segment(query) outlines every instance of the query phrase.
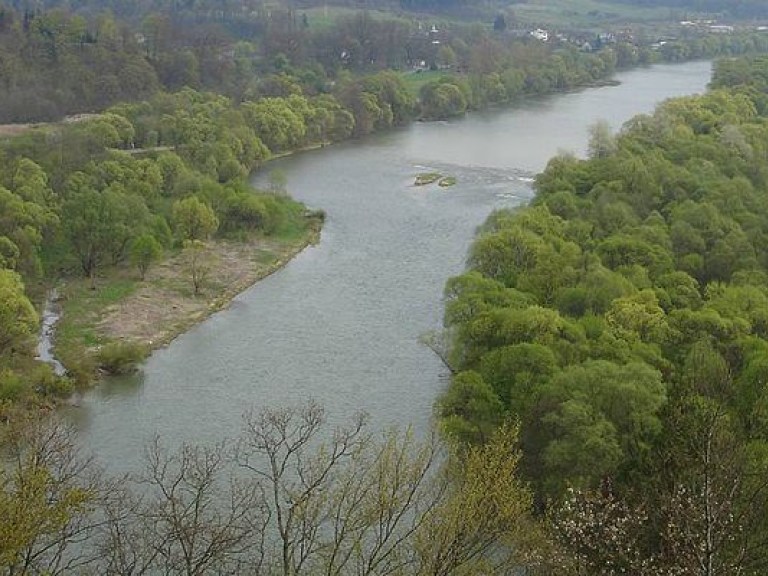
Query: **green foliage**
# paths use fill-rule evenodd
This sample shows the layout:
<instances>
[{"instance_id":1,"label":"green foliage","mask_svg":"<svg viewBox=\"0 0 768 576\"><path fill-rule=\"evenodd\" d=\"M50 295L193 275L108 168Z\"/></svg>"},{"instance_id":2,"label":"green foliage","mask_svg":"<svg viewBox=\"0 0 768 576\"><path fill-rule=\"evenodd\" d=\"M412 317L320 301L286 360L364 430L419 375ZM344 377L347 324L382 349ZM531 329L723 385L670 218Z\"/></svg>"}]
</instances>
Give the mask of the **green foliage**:
<instances>
[{"instance_id":1,"label":"green foliage","mask_svg":"<svg viewBox=\"0 0 768 576\"><path fill-rule=\"evenodd\" d=\"M208 280L211 267L211 257L204 242L200 240L192 240L184 240L183 251L183 255L192 286L194 295L197 296L201 294L205 285Z\"/></svg>"},{"instance_id":2,"label":"green foliage","mask_svg":"<svg viewBox=\"0 0 768 576\"><path fill-rule=\"evenodd\" d=\"M28 391L24 383L21 375L9 370L0 371L0 401L19 401Z\"/></svg>"},{"instance_id":3,"label":"green foliage","mask_svg":"<svg viewBox=\"0 0 768 576\"><path fill-rule=\"evenodd\" d=\"M275 151L283 151L299 147L304 141L307 129L303 115L295 111L288 100L281 98L266 98L256 102L246 103L243 108L244 114L249 124L270 150Z\"/></svg>"},{"instance_id":4,"label":"green foliage","mask_svg":"<svg viewBox=\"0 0 768 576\"><path fill-rule=\"evenodd\" d=\"M132 372L136 370L138 364L145 359L149 352L148 346L134 342L112 342L100 348L96 356L99 368L111 374L124 374Z\"/></svg>"},{"instance_id":5,"label":"green foliage","mask_svg":"<svg viewBox=\"0 0 768 576\"><path fill-rule=\"evenodd\" d=\"M422 114L425 119L436 119L447 118L460 115L467 111L468 107L468 102L464 94L458 86L447 79L442 79L435 82L424 85L421 89L420 94Z\"/></svg>"},{"instance_id":6,"label":"green foliage","mask_svg":"<svg viewBox=\"0 0 768 576\"><path fill-rule=\"evenodd\" d=\"M10 270L0 268L0 358L7 361L17 355L27 355L31 354L38 325L38 316L34 308L25 294L23 282L18 274Z\"/></svg>"},{"instance_id":7,"label":"green foliage","mask_svg":"<svg viewBox=\"0 0 768 576\"><path fill-rule=\"evenodd\" d=\"M162 247L152 234L144 234L133 240L130 247L130 256L132 264L136 266L139 270L141 279L144 280L147 272L151 264L158 260L162 254Z\"/></svg>"},{"instance_id":8,"label":"green foliage","mask_svg":"<svg viewBox=\"0 0 768 576\"><path fill-rule=\"evenodd\" d=\"M73 251L77 256L83 275L94 279L98 268L106 263L116 264L122 261L132 238L149 221L149 212L142 197L121 191L120 187L110 187L102 191L97 190L92 179L86 174L80 172L73 175L68 182L68 195L62 207L62 216L64 231Z\"/></svg>"},{"instance_id":9,"label":"green foliage","mask_svg":"<svg viewBox=\"0 0 768 576\"><path fill-rule=\"evenodd\" d=\"M503 412L503 406L489 385L476 372L463 372L455 377L451 389L439 400L439 411L442 418L443 432L449 437L462 442L483 442L489 438L496 426L500 423L500 419Z\"/></svg>"},{"instance_id":10,"label":"green foliage","mask_svg":"<svg viewBox=\"0 0 768 576\"><path fill-rule=\"evenodd\" d=\"M729 572L766 560L761 547L768 539L764 518L768 508L763 470L768 469L765 379L768 362L768 261L763 257L768 226L768 175L761 164L745 160L765 149L766 127L761 95L751 87L750 67L754 66L755 86L765 85L764 59L724 63L715 91L662 104L652 116L631 120L617 136L596 133L590 160L557 157L537 179L538 196L530 207L492 214L470 251L470 272L447 282L445 324L454 341L451 356L457 373L441 405L445 429L464 438L482 442L501 411L520 418L524 470L542 500L562 500L570 486L581 496L566 500L565 521L552 520L567 538L556 545L569 556L547 573L566 573L575 566L625 566L646 573L685 573L705 565ZM604 543L591 537L610 527L612 540ZM597 518L607 523L598 532ZM722 89L730 81L737 89Z\"/></svg>"},{"instance_id":11,"label":"green foliage","mask_svg":"<svg viewBox=\"0 0 768 576\"><path fill-rule=\"evenodd\" d=\"M182 200L175 202L173 206L173 221L175 230L177 235L182 242L189 241L204 240L208 238L215 232L218 227L219 223L218 219L211 208L202 202L196 197L193 196Z\"/></svg>"}]
</instances>

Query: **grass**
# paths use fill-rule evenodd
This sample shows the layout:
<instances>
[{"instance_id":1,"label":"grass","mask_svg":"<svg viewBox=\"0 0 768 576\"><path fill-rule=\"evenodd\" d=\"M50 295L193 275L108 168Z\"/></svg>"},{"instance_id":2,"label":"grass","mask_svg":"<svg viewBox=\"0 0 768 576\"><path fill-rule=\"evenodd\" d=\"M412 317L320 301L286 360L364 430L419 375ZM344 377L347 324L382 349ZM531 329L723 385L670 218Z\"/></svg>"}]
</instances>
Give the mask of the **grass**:
<instances>
[{"instance_id":1,"label":"grass","mask_svg":"<svg viewBox=\"0 0 768 576\"><path fill-rule=\"evenodd\" d=\"M78 385L86 385L93 377L96 365L90 351L105 343L106 339L97 331L97 324L106 310L131 295L136 290L138 283L136 279L128 276L124 270L117 270L98 280L95 289L91 289L91 281L83 278L69 279L65 285L60 288L62 315L56 326L55 354L66 367Z\"/></svg>"},{"instance_id":2,"label":"grass","mask_svg":"<svg viewBox=\"0 0 768 576\"><path fill-rule=\"evenodd\" d=\"M515 18L521 23L529 25L548 26L561 29L601 29L605 26L611 25L658 21L668 21L676 18L676 12L668 7L640 7L629 4L607 2L603 0L529 0L525 3L514 5Z\"/></svg>"},{"instance_id":3,"label":"grass","mask_svg":"<svg viewBox=\"0 0 768 576\"><path fill-rule=\"evenodd\" d=\"M375 20L386 21L399 20L410 23L413 17L402 17L390 11L383 11L371 9L365 10L353 8L334 6L325 6L305 9L298 11L300 20L302 14L306 14L307 18L307 22L311 30L324 30L332 28L338 20L354 17L361 14L365 14L370 18Z\"/></svg>"},{"instance_id":4,"label":"grass","mask_svg":"<svg viewBox=\"0 0 768 576\"><path fill-rule=\"evenodd\" d=\"M278 259L277 255L273 252L268 250L258 249L253 252L252 261L257 264L265 265L269 265L274 263Z\"/></svg>"},{"instance_id":5,"label":"grass","mask_svg":"<svg viewBox=\"0 0 768 576\"><path fill-rule=\"evenodd\" d=\"M301 239L306 235L307 227L306 209L303 205L293 201L288 201L280 206L281 213L280 224L272 231L271 238L285 242L292 242Z\"/></svg>"},{"instance_id":6,"label":"grass","mask_svg":"<svg viewBox=\"0 0 768 576\"><path fill-rule=\"evenodd\" d=\"M424 85L441 78L445 76L451 76L450 72L434 70L436 71L428 70L419 72L412 71L404 72L401 75L407 89L413 96L418 97L421 89Z\"/></svg>"},{"instance_id":7,"label":"grass","mask_svg":"<svg viewBox=\"0 0 768 576\"><path fill-rule=\"evenodd\" d=\"M113 272L108 276L97 281L95 289L91 289L89 280L83 279L70 279L62 290L62 307L65 313L57 325L57 349L73 347L92 347L100 344L103 340L94 329L94 322L105 308L116 304L135 291L138 283L136 279L127 277L121 270L117 274Z\"/></svg>"}]
</instances>

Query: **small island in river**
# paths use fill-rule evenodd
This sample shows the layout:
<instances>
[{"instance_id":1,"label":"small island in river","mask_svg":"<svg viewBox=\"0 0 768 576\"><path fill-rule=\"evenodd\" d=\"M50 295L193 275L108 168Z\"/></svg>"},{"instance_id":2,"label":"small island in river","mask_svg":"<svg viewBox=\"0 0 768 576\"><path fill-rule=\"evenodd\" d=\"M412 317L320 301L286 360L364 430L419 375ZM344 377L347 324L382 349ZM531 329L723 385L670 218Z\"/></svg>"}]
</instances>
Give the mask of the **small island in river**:
<instances>
[{"instance_id":1,"label":"small island in river","mask_svg":"<svg viewBox=\"0 0 768 576\"><path fill-rule=\"evenodd\" d=\"M435 183L442 187L450 187L455 185L457 181L456 177L452 176L444 176L443 174L436 172L431 172L427 173L421 173L416 176L414 184L416 186L423 186Z\"/></svg>"}]
</instances>

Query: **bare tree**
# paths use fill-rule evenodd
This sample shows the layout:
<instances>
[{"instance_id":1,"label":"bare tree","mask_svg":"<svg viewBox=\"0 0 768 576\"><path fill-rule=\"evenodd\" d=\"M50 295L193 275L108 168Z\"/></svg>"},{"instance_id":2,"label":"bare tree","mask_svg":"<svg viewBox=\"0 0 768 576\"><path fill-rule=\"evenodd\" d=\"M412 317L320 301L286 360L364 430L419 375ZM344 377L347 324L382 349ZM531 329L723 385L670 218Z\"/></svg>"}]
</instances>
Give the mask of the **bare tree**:
<instances>
[{"instance_id":1,"label":"bare tree","mask_svg":"<svg viewBox=\"0 0 768 576\"><path fill-rule=\"evenodd\" d=\"M282 574L392 574L415 562L414 552L407 545L437 502L432 490L438 445L434 442L419 445L409 433L402 435L391 432L380 442L375 441L366 429L366 417L357 414L350 427L335 429L327 443L319 443L318 437L325 423L324 411L312 402L301 408L266 411L246 416L246 430L240 449L240 464L258 479L266 495L277 538L275 543L277 562Z\"/></svg>"},{"instance_id":2,"label":"bare tree","mask_svg":"<svg viewBox=\"0 0 768 576\"><path fill-rule=\"evenodd\" d=\"M196 576L207 574L238 573L245 566L256 573L263 560L262 543L266 516L262 506L263 496L254 484L239 480L231 474L232 455L225 442L209 448L184 445L176 452L168 452L156 437L147 450L147 469L138 482L138 498L126 492L111 502L106 512L111 521L101 540L102 557L105 561L104 572L110 574L134 574L157 573Z\"/></svg>"},{"instance_id":3,"label":"bare tree","mask_svg":"<svg viewBox=\"0 0 768 576\"><path fill-rule=\"evenodd\" d=\"M452 454L443 449L435 436L417 442L410 433L387 432L380 442L365 431L363 416L358 416L350 427L337 430L326 445L314 443L325 422L322 409L311 403L302 408L263 412L246 416L246 431L240 451L240 463L262 481L278 536L275 543L281 573L286 576L302 574L353 575L450 575L470 567L502 574L520 560L513 544L530 531L531 492L517 479L516 470L519 460L516 426L503 426L487 445Z\"/></svg>"},{"instance_id":4,"label":"bare tree","mask_svg":"<svg viewBox=\"0 0 768 576\"><path fill-rule=\"evenodd\" d=\"M90 459L82 456L78 450L74 430L56 420L33 418L13 425L8 429L4 445L8 449L9 466L0 470L0 563L4 574L43 574L56 575L87 570L98 558L86 544L92 537L103 520L97 512L101 501L113 488L95 467Z\"/></svg>"},{"instance_id":5,"label":"bare tree","mask_svg":"<svg viewBox=\"0 0 768 576\"><path fill-rule=\"evenodd\" d=\"M368 430L365 416L357 415L348 426L327 431L324 411L312 402L300 407L250 413L245 417L245 431L237 443L223 442L211 447L183 446L170 452L156 438L147 449L145 471L138 477L107 481L73 450L73 438L63 428L41 428L21 435L13 446L17 464L13 474L0 471L0 560L4 574L98 574L132 576L155 574L194 576L220 574L361 576L442 575L470 573L507 573L518 548L511 545L529 527L530 492L517 479L516 427L505 427L485 446L455 452L447 451L434 435L419 441L409 432L387 431L380 439Z\"/></svg>"}]
</instances>

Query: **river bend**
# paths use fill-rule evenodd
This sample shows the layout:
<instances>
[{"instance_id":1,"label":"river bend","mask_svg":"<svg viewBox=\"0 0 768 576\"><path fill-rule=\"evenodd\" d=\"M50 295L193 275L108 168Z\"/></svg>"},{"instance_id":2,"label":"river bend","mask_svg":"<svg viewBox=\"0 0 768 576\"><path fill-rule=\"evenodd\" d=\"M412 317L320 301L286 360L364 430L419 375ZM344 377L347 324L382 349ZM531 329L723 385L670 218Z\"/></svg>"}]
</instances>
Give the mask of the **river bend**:
<instances>
[{"instance_id":1,"label":"river bend","mask_svg":"<svg viewBox=\"0 0 768 576\"><path fill-rule=\"evenodd\" d=\"M148 438L157 433L171 443L182 440L207 442L238 434L242 412L249 407L292 405L311 397L325 405L332 420L340 422L357 409L369 412L374 426L414 426L417 431L428 427L434 401L446 383L446 371L434 354L418 342L421 334L440 327L443 309L441 295L446 279L463 271L466 254L476 229L494 208L516 205L532 197L531 180L559 150L584 154L590 125L603 118L616 128L635 114L647 112L664 99L703 91L710 77L710 63L698 62L674 65L660 65L619 74L620 85L552 96L510 108L486 111L448 122L418 123L359 141L345 143L269 163L267 170L278 168L286 174L290 193L308 205L326 210L327 218L319 244L304 251L286 267L238 296L231 305L151 356L138 376L110 380L87 394L70 414L80 428L84 444L113 472L135 471ZM455 188L413 187L415 174L435 170L458 178ZM255 184L265 184L267 174L256 175Z\"/></svg>"}]
</instances>

